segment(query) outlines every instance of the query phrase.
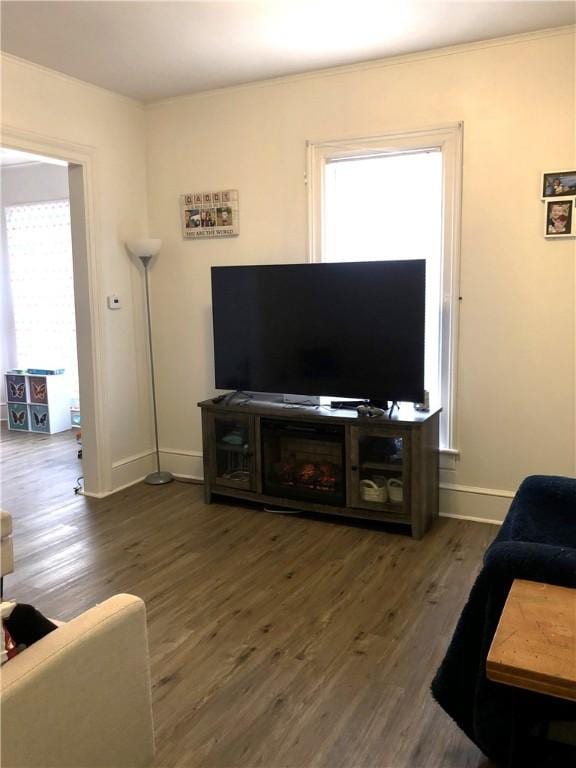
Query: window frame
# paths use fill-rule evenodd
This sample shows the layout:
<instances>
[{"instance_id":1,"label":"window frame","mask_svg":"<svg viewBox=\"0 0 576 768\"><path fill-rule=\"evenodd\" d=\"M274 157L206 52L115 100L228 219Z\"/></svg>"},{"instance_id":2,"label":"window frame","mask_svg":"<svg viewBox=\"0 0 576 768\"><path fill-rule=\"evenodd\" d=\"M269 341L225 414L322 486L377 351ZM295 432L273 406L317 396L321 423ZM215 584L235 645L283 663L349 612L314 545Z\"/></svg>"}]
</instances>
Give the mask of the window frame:
<instances>
[{"instance_id":1,"label":"window frame","mask_svg":"<svg viewBox=\"0 0 576 768\"><path fill-rule=\"evenodd\" d=\"M389 133L372 136L307 142L308 230L308 261L321 263L324 239L324 207L325 203L324 172L327 162L339 159L383 155L437 149L442 152L442 180L443 184L442 217L440 344L440 388L443 410L441 415L440 444L442 454L448 458L442 463L447 469L453 464L448 457L457 455L457 364L460 296L460 259L463 151L463 122L459 122L423 129Z\"/></svg>"}]
</instances>

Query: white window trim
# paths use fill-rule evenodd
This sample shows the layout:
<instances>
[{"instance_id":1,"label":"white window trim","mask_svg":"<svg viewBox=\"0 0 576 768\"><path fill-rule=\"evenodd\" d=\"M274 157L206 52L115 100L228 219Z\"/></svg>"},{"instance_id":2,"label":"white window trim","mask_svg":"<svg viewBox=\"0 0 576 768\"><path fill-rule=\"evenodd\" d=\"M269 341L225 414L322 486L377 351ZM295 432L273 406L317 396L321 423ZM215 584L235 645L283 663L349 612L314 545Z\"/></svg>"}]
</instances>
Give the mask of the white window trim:
<instances>
[{"instance_id":1,"label":"white window trim","mask_svg":"<svg viewBox=\"0 0 576 768\"><path fill-rule=\"evenodd\" d=\"M443 160L443 236L441 282L442 307L440 341L441 391L442 403L447 404L442 415L443 429L442 452L453 457L457 454L457 362L460 300L459 287L462 193L463 139L463 122L458 122L415 131L397 132L373 136L307 142L308 226L309 261L321 261L323 243L324 171L326 163L331 160L353 156L391 154L435 148L441 149Z\"/></svg>"}]
</instances>

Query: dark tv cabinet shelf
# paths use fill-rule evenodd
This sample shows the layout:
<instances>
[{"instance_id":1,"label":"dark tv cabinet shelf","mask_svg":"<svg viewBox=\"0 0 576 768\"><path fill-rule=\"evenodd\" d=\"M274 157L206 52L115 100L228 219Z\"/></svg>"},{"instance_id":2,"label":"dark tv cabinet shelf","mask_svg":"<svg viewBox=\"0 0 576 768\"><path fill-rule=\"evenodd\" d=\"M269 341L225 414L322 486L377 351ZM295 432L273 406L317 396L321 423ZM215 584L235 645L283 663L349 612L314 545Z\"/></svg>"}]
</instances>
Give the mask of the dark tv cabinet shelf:
<instances>
[{"instance_id":1,"label":"dark tv cabinet shelf","mask_svg":"<svg viewBox=\"0 0 576 768\"><path fill-rule=\"evenodd\" d=\"M227 496L278 507L400 524L410 527L413 538L421 538L438 515L438 463L439 409L428 413L415 411L411 406L404 406L391 417L366 418L358 416L355 410L337 410L287 404L280 398L249 398L240 395L217 402L210 400L199 403L202 412L205 500L209 504L215 495Z\"/></svg>"}]
</instances>

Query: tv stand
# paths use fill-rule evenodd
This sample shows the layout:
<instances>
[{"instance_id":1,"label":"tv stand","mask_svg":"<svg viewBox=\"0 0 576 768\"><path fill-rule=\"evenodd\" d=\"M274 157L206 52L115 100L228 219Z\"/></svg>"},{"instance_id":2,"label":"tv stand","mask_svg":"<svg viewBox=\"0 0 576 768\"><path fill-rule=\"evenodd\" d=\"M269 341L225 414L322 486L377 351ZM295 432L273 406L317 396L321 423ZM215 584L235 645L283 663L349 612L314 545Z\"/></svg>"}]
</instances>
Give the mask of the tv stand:
<instances>
[{"instance_id":1,"label":"tv stand","mask_svg":"<svg viewBox=\"0 0 576 768\"><path fill-rule=\"evenodd\" d=\"M413 538L421 538L438 515L438 442L439 410L424 413L407 406L379 417L367 418L352 410L286 405L281 398L255 396L249 399L216 399L199 403L202 413L205 500L209 504L214 496L228 496L287 510L291 509L399 524L410 528Z\"/></svg>"}]
</instances>

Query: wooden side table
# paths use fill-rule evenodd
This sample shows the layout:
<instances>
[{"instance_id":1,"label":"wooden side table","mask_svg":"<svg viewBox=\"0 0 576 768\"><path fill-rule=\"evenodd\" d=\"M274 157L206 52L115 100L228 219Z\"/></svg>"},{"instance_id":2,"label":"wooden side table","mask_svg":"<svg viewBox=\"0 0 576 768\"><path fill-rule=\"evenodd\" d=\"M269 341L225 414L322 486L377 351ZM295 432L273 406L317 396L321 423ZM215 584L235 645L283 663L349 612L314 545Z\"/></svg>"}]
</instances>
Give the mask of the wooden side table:
<instances>
[{"instance_id":1,"label":"wooden side table","mask_svg":"<svg viewBox=\"0 0 576 768\"><path fill-rule=\"evenodd\" d=\"M576 589L562 587L523 580L514 580L488 654L486 667L488 678L493 681L528 690L576 702Z\"/></svg>"}]
</instances>

